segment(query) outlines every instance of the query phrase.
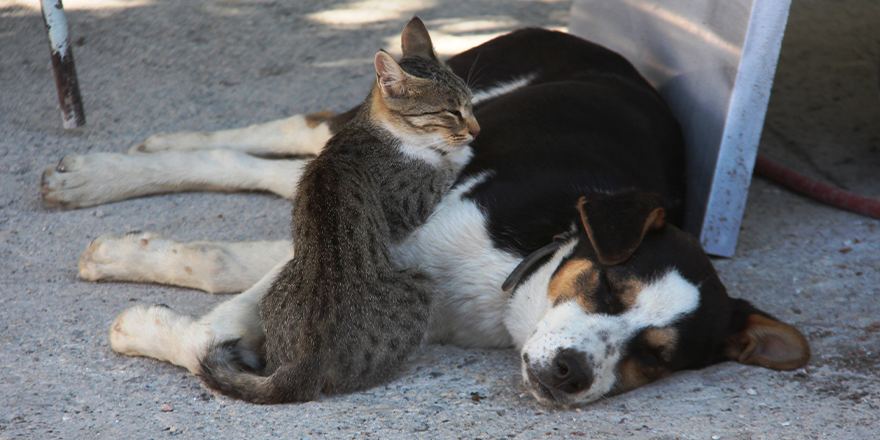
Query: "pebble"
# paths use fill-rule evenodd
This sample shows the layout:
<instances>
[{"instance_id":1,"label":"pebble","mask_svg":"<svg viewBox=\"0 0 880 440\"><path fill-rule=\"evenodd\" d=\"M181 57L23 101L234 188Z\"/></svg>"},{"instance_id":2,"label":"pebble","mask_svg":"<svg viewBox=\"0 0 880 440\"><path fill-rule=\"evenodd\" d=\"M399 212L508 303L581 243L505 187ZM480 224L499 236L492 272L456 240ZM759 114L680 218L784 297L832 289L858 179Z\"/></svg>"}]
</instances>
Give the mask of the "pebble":
<instances>
[{"instance_id":1,"label":"pebble","mask_svg":"<svg viewBox=\"0 0 880 440\"><path fill-rule=\"evenodd\" d=\"M749 389L746 393L753 396L758 394L756 390L752 389Z\"/></svg>"},{"instance_id":2,"label":"pebble","mask_svg":"<svg viewBox=\"0 0 880 440\"><path fill-rule=\"evenodd\" d=\"M712 438L712 440L720 440L721 438L722 437L718 435L714 435L710 438Z\"/></svg>"},{"instance_id":3,"label":"pebble","mask_svg":"<svg viewBox=\"0 0 880 440\"><path fill-rule=\"evenodd\" d=\"M414 427L414 431L417 432L423 432L428 430L429 428L428 424L426 423L420 423L422 424L418 424Z\"/></svg>"},{"instance_id":4,"label":"pebble","mask_svg":"<svg viewBox=\"0 0 880 440\"><path fill-rule=\"evenodd\" d=\"M163 412L170 412L174 410L174 406L173 405L168 403L163 403L160 409Z\"/></svg>"}]
</instances>

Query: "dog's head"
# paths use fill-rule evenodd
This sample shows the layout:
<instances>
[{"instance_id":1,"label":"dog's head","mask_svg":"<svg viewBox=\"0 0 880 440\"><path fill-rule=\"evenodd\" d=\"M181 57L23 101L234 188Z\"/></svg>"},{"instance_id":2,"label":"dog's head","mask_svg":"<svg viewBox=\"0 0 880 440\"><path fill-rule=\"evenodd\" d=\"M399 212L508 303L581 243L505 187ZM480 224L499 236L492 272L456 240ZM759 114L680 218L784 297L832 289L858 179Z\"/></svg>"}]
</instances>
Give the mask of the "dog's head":
<instances>
[{"instance_id":1,"label":"dog's head","mask_svg":"<svg viewBox=\"0 0 880 440\"><path fill-rule=\"evenodd\" d=\"M740 299L730 298L705 253L695 238L664 222L663 200L653 194L632 191L609 196L581 199L577 206L581 216L577 232L547 247L519 266L506 284L518 284L513 297L513 315L507 324L521 348L523 382L541 403L571 407L633 389L662 378L678 370L701 368L727 359L777 369L795 369L805 364L810 357L808 344L799 332ZM519 284L518 279L531 270L529 278ZM543 262L539 269L529 268Z\"/></svg>"}]
</instances>

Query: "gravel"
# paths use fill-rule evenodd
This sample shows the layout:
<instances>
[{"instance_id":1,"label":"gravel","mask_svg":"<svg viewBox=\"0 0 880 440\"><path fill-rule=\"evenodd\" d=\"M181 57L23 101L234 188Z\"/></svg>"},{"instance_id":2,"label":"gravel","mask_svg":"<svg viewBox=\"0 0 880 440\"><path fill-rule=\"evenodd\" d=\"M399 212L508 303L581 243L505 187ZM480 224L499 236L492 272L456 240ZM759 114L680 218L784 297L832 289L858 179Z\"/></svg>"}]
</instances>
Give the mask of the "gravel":
<instances>
[{"instance_id":1,"label":"gravel","mask_svg":"<svg viewBox=\"0 0 880 440\"><path fill-rule=\"evenodd\" d=\"M427 346L397 379L368 391L296 405L256 406L213 395L185 370L162 362L118 355L108 347L108 327L117 313L136 303L165 303L184 313L201 314L227 297L156 285L78 281L76 263L80 251L98 234L136 229L158 232L179 239L249 240L287 237L289 208L285 202L263 194L183 194L145 198L75 211L48 209L39 198L38 185L42 170L69 152L123 151L155 132L236 127L305 112L346 109L364 97L371 77L370 60L377 47L394 48L393 38L416 11L432 30L444 28L441 51L455 52L483 37L525 25L566 27L570 1L484 0L348 1L69 1L68 14L88 123L83 129L63 131L43 27L35 0L0 0L0 359L0 438L408 438L584 438L691 439L876 438L880 432L880 222L817 204L760 179L753 181L735 258L714 261L732 296L746 298L807 334L814 354L808 368L784 373L730 363L681 373L643 388L572 411L539 406L520 384L518 359L512 350L466 350L450 346ZM761 152L806 174L868 196L880 198L880 103L877 90L880 28L880 6L869 0L797 0L793 4L761 145ZM381 7L385 12L354 15L361 23L326 24L327 20L345 18L340 9Z\"/></svg>"}]
</instances>

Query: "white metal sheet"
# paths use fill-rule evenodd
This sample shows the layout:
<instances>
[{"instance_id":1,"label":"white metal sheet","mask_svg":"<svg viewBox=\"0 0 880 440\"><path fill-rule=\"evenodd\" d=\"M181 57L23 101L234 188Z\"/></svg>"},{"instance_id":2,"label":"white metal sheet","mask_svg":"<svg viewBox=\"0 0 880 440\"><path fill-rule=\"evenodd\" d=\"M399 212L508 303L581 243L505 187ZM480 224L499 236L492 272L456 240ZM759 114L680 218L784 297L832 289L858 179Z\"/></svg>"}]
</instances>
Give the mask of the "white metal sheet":
<instances>
[{"instance_id":1,"label":"white metal sheet","mask_svg":"<svg viewBox=\"0 0 880 440\"><path fill-rule=\"evenodd\" d=\"M681 123L687 146L687 189L685 230L697 236L708 253L723 256L733 256L740 225L791 0L575 0L570 19L570 32L621 53L660 91Z\"/></svg>"}]
</instances>

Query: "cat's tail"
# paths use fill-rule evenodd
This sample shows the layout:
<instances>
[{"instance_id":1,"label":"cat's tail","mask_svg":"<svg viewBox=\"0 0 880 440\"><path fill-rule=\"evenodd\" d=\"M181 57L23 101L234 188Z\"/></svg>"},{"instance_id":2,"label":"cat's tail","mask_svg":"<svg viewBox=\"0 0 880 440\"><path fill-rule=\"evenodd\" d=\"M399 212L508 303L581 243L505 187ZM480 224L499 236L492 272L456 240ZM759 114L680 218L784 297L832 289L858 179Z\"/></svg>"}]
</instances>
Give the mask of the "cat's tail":
<instances>
[{"instance_id":1,"label":"cat's tail","mask_svg":"<svg viewBox=\"0 0 880 440\"><path fill-rule=\"evenodd\" d=\"M273 404L316 400L322 388L320 369L310 366L287 364L283 365L270 375L259 375L265 368L265 360L257 354L238 345L239 340L231 340L212 346L200 361L201 371L198 375L207 387L224 395L256 404Z\"/></svg>"}]
</instances>

